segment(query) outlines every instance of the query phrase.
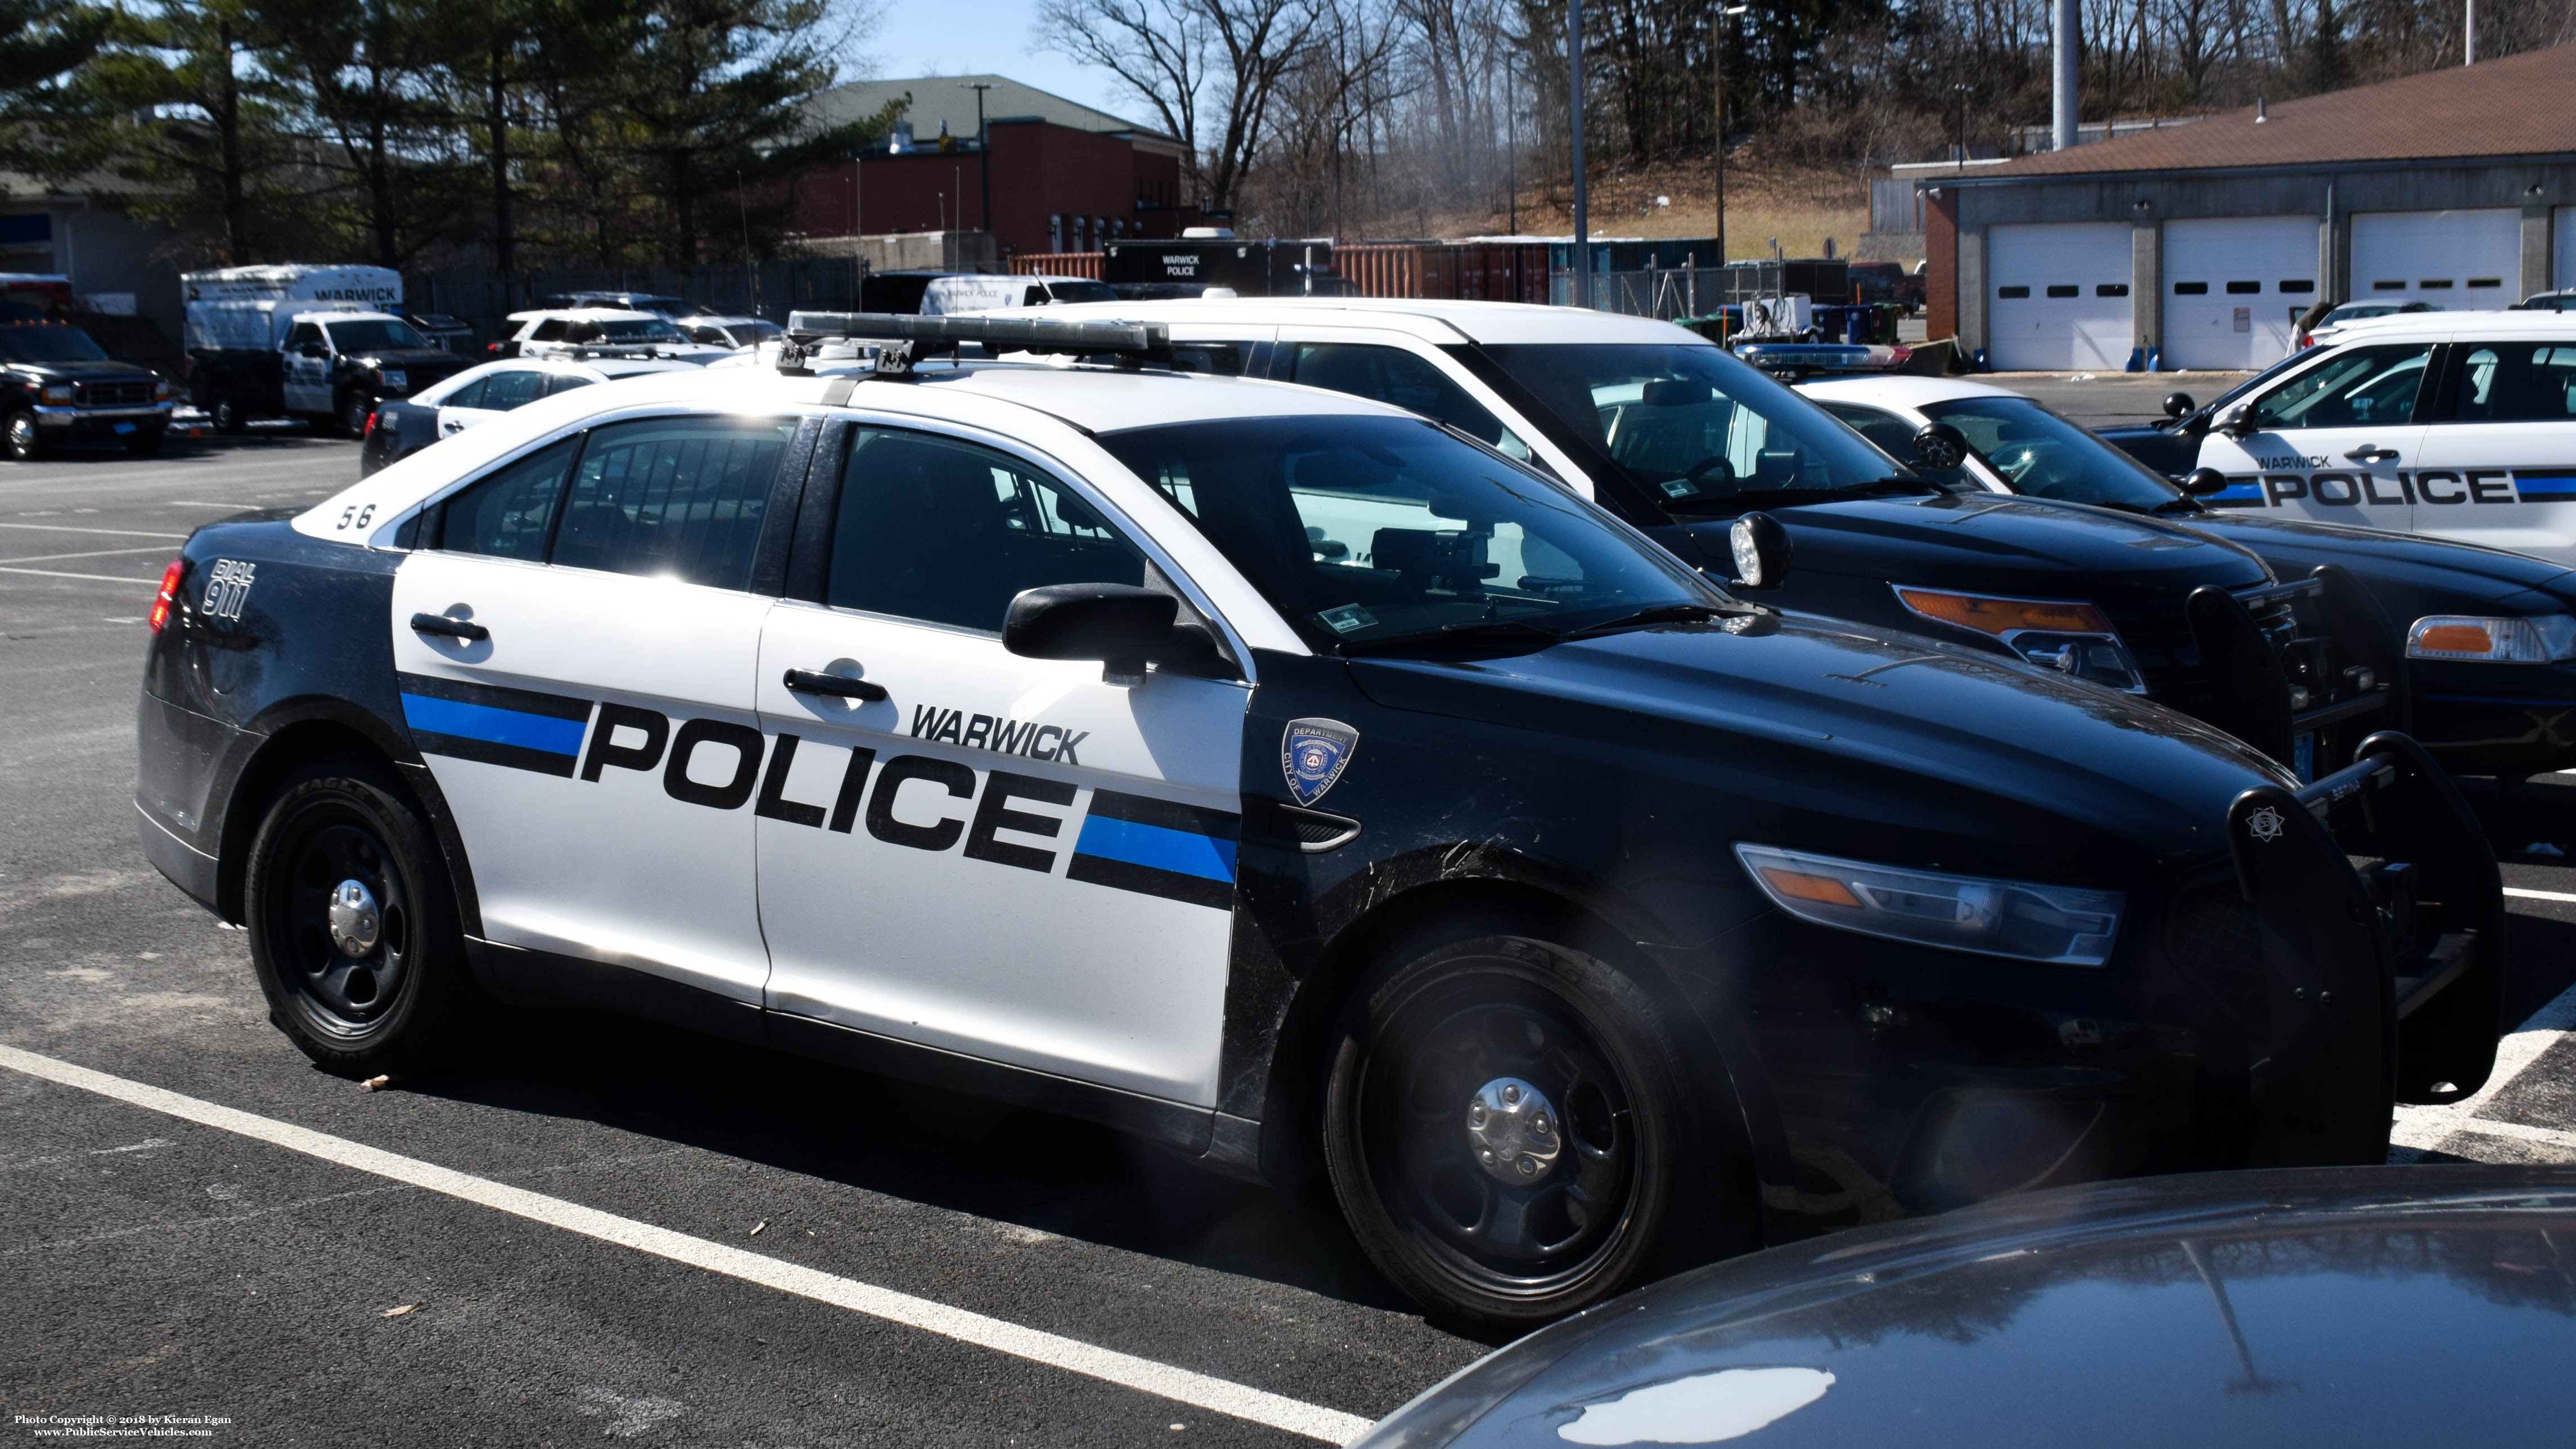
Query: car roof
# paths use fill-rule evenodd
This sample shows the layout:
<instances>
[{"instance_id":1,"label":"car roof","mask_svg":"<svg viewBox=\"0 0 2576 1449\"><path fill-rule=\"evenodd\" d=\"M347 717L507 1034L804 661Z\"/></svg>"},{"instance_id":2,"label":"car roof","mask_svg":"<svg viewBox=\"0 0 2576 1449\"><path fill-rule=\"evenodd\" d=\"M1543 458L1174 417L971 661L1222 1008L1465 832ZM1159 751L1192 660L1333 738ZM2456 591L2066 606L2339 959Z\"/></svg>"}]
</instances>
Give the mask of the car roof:
<instances>
[{"instance_id":1,"label":"car roof","mask_svg":"<svg viewBox=\"0 0 2576 1449\"><path fill-rule=\"evenodd\" d=\"M2442 340L2471 334L2502 339L2525 335L2576 337L2576 320L2561 312L2488 310L2403 313L2351 320L2337 325L2333 345L2370 341Z\"/></svg>"},{"instance_id":2,"label":"car roof","mask_svg":"<svg viewBox=\"0 0 2576 1449\"><path fill-rule=\"evenodd\" d=\"M1436 343L1470 342L1499 345L1541 343L1716 345L1673 324L1654 319L1586 309L1503 302L1360 298L1157 299L1067 304L1049 308L1049 316L1073 320L1117 318L1136 321L1232 323L1275 325L1291 322L1377 328L1402 332Z\"/></svg>"},{"instance_id":3,"label":"car roof","mask_svg":"<svg viewBox=\"0 0 2576 1449\"><path fill-rule=\"evenodd\" d=\"M666 320L661 314L624 308L600 307L576 307L565 309L539 309L508 314L507 320L521 322L560 319L575 320L628 320L661 321Z\"/></svg>"},{"instance_id":4,"label":"car roof","mask_svg":"<svg viewBox=\"0 0 2576 1449\"><path fill-rule=\"evenodd\" d=\"M1822 377L1796 382L1796 391L1820 401L1845 401L1874 403L1919 409L1925 405L1964 398L1994 396L2024 398L2023 394L1995 385L1941 377L1881 374Z\"/></svg>"}]
</instances>

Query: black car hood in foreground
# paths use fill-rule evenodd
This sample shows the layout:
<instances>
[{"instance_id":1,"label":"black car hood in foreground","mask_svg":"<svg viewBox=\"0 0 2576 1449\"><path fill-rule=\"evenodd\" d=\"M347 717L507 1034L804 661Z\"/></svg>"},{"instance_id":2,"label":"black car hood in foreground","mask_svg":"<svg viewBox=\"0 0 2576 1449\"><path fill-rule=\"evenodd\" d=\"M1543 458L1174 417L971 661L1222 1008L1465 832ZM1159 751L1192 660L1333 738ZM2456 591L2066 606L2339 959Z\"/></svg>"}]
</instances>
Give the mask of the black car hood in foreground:
<instances>
[{"instance_id":1,"label":"black car hood in foreground","mask_svg":"<svg viewBox=\"0 0 2576 1449\"><path fill-rule=\"evenodd\" d=\"M2293 1170L2166 1177L2053 1191L1753 1254L1635 1292L1521 1340L1438 1386L1355 1442L1366 1449L1732 1443L1755 1449L1904 1445L1904 1449L2060 1449L2070 1445L2186 1449L2566 1443L2576 1410L2576 1167L2434 1167Z\"/></svg>"},{"instance_id":2,"label":"black car hood in foreground","mask_svg":"<svg viewBox=\"0 0 2576 1449\"><path fill-rule=\"evenodd\" d=\"M2211 510L2173 518L2174 523L2221 538L2261 555L2282 577L2302 576L2320 564L2336 563L2352 568L2399 628L2426 613L2492 611L2515 615L2563 610L2576 600L2576 571L2527 555L2456 541L2332 523Z\"/></svg>"},{"instance_id":3,"label":"black car hood in foreground","mask_svg":"<svg viewBox=\"0 0 2576 1449\"><path fill-rule=\"evenodd\" d=\"M1891 581L2018 597L2112 601L2143 597L2181 597L2204 583L2237 590L2270 582L2264 564L2237 547L2172 523L2097 509L2073 509L1993 494L1971 493L1924 497L1870 498L1769 508L1790 531L1795 550L1786 585L1790 601L1802 603L1801 580L1819 574L1870 581L1880 588ZM1691 524L1690 531L1710 560L1729 566L1728 521Z\"/></svg>"},{"instance_id":4,"label":"black car hood in foreground","mask_svg":"<svg viewBox=\"0 0 2576 1449\"><path fill-rule=\"evenodd\" d=\"M1836 832L1855 821L1940 852L1977 850L1960 836L1983 835L1994 860L1947 859L1945 867L2028 872L2034 847L2054 855L2082 835L2098 869L2131 865L2106 858L2135 849L2165 866L2225 849L2225 813L2239 793L2259 783L2288 783L2276 766L2228 735L2139 699L1970 648L1804 615L1753 614L1706 624L1634 629L1499 658L1355 659L1354 679L1385 706L1476 720L1498 720L1679 758L1660 772L1732 771L1728 792L1745 800L1776 799L1790 817Z\"/></svg>"}]
</instances>

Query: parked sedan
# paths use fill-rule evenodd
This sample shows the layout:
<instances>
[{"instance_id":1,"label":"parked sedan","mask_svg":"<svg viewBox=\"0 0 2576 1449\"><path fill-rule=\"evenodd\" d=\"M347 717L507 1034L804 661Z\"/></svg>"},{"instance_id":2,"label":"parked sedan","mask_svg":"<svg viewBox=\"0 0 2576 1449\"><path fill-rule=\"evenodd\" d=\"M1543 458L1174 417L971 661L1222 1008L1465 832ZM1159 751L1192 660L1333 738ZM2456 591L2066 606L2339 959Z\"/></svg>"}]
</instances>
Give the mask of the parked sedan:
<instances>
[{"instance_id":1,"label":"parked sedan","mask_svg":"<svg viewBox=\"0 0 2576 1449\"><path fill-rule=\"evenodd\" d=\"M2576 572L2530 556L2419 535L2238 510L2214 509L2118 449L2028 398L1991 385L1947 378L1869 376L1811 380L1799 389L1886 448L1910 447L1915 433L1936 422L1959 429L1971 450L1954 470L1918 470L1995 491L2173 520L2248 548L2285 579L2306 576L2325 566L2347 571L2382 617L2370 625L2383 643L2381 667L2401 681L2401 723L2456 773L2514 777L2576 766ZM2294 687L2316 687L2304 660L2286 660Z\"/></svg>"},{"instance_id":2,"label":"parked sedan","mask_svg":"<svg viewBox=\"0 0 2576 1449\"><path fill-rule=\"evenodd\" d=\"M1972 1449L2034 1445L2339 1447L2561 1444L2576 1413L2576 1286L2565 1246L2576 1229L2576 1168L2443 1166L2207 1174L2058 1190L1770 1250L1640 1290L1522 1339L1437 1386L1355 1441L1354 1449L1561 1449L1565 1445L1701 1444L1742 1438L1761 1449L1867 1445Z\"/></svg>"},{"instance_id":3,"label":"parked sedan","mask_svg":"<svg viewBox=\"0 0 2576 1449\"><path fill-rule=\"evenodd\" d=\"M581 361L537 358L510 359L474 367L406 399L388 399L380 402L366 422L360 457L361 477L466 429L539 399L622 377L690 368L694 364L660 359L606 357Z\"/></svg>"}]
</instances>

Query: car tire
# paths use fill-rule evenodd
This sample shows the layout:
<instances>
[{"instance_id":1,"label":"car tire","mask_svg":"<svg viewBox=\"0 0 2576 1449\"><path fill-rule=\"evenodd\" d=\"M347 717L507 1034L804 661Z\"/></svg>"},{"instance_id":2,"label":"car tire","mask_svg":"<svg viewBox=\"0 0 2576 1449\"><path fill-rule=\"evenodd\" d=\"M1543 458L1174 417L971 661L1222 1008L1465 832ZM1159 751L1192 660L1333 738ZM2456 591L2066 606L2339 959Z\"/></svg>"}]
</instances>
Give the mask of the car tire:
<instances>
[{"instance_id":1,"label":"car tire","mask_svg":"<svg viewBox=\"0 0 2576 1449\"><path fill-rule=\"evenodd\" d=\"M1475 1331L1518 1332L1583 1308L1654 1276L1758 1244L1758 1202L1730 1095L1705 1067L1711 1056L1697 1030L1630 975L1586 951L1530 934L1469 934L1470 929L1419 933L1391 947L1351 996L1335 1033L1323 1108L1325 1161L1335 1194L1363 1249L1392 1282L1436 1318Z\"/></svg>"},{"instance_id":2,"label":"car tire","mask_svg":"<svg viewBox=\"0 0 2576 1449\"><path fill-rule=\"evenodd\" d=\"M127 436L124 440L124 447L129 455L140 458L148 458L156 456L162 451L166 434L161 429L146 429Z\"/></svg>"},{"instance_id":3,"label":"car tire","mask_svg":"<svg viewBox=\"0 0 2576 1449\"><path fill-rule=\"evenodd\" d=\"M246 430L246 418L233 389L217 385L210 394L206 409L216 433L226 435L238 435Z\"/></svg>"},{"instance_id":4,"label":"car tire","mask_svg":"<svg viewBox=\"0 0 2576 1449\"><path fill-rule=\"evenodd\" d=\"M374 401L362 392L350 391L342 396L337 415L340 429L350 438L364 438L367 420L374 408Z\"/></svg>"},{"instance_id":5,"label":"car tire","mask_svg":"<svg viewBox=\"0 0 2576 1449\"><path fill-rule=\"evenodd\" d=\"M449 1052L481 998L464 955L452 888L437 844L421 814L382 766L354 758L311 765L291 777L269 807L250 848L245 894L246 922L254 969L276 1025L314 1062L334 1071L369 1074L418 1068Z\"/></svg>"},{"instance_id":6,"label":"car tire","mask_svg":"<svg viewBox=\"0 0 2576 1449\"><path fill-rule=\"evenodd\" d=\"M0 448L12 461L23 462L34 461L43 455L44 445L36 415L31 409L19 408L10 411L0 422Z\"/></svg>"}]
</instances>

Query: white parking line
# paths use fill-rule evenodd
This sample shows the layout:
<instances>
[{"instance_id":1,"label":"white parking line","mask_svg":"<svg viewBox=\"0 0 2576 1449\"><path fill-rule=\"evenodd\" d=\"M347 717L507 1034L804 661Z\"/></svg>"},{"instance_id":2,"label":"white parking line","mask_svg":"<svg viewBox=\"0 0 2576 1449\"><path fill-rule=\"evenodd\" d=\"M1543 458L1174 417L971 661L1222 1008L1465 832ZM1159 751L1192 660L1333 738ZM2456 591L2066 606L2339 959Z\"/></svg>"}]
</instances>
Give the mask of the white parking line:
<instances>
[{"instance_id":1,"label":"white parking line","mask_svg":"<svg viewBox=\"0 0 2576 1449\"><path fill-rule=\"evenodd\" d=\"M2508 897L2570 903L2576 903L2576 893L2558 892L2508 886L2503 889L2503 894Z\"/></svg>"},{"instance_id":2,"label":"white parking line","mask_svg":"<svg viewBox=\"0 0 2576 1449\"><path fill-rule=\"evenodd\" d=\"M166 554L170 552L164 544L147 546L97 550L49 555L15 557L0 561L12 565L41 562L51 562L96 557L137 554Z\"/></svg>"},{"instance_id":3,"label":"white parking line","mask_svg":"<svg viewBox=\"0 0 2576 1449\"><path fill-rule=\"evenodd\" d=\"M115 583L131 586L143 590L151 590L157 585L157 579L149 578L107 576L51 570L0 566L0 573Z\"/></svg>"},{"instance_id":4,"label":"white parking line","mask_svg":"<svg viewBox=\"0 0 2576 1449\"><path fill-rule=\"evenodd\" d=\"M152 537L158 539L184 540L188 535L153 531L61 525L49 525L18 522L0 522L0 528L121 536Z\"/></svg>"},{"instance_id":5,"label":"white parking line","mask_svg":"<svg viewBox=\"0 0 2576 1449\"><path fill-rule=\"evenodd\" d=\"M1365 1418L683 1234L344 1139L0 1044L0 1066L592 1238L1185 1404L1326 1442L1343 1443L1370 1426Z\"/></svg>"},{"instance_id":6,"label":"white parking line","mask_svg":"<svg viewBox=\"0 0 2576 1449\"><path fill-rule=\"evenodd\" d=\"M2507 1129L2501 1135L2522 1135L2507 1124L2476 1120L2476 1114L2576 1026L2576 986L2572 986L2535 1013L2498 1045L2495 1067L2481 1090L2460 1102L2436 1106L2399 1106L2391 1136L2392 1148L2418 1153L2436 1148L2453 1133L2465 1130L2482 1131L2500 1127Z\"/></svg>"}]
</instances>

